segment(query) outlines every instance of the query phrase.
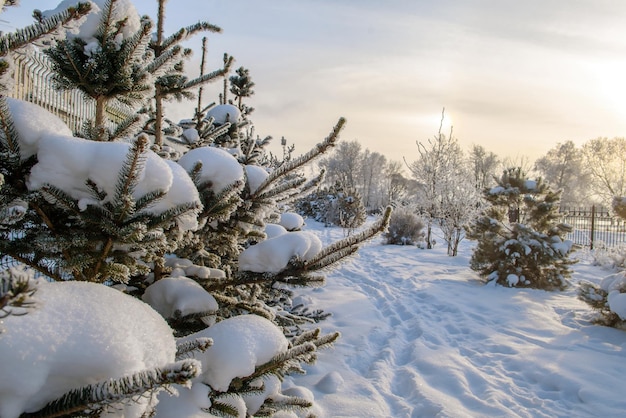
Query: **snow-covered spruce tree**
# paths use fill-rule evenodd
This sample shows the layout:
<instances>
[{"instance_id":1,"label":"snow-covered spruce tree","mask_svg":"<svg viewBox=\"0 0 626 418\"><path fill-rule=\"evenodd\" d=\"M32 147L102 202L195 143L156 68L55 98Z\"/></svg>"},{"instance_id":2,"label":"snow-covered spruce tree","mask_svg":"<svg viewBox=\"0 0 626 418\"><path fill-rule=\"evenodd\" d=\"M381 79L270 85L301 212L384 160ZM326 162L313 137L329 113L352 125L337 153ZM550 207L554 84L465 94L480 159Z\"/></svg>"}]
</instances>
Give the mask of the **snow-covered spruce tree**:
<instances>
[{"instance_id":1,"label":"snow-covered spruce tree","mask_svg":"<svg viewBox=\"0 0 626 418\"><path fill-rule=\"evenodd\" d=\"M604 325L622 329L626 329L626 272L623 268L618 271L606 277L597 284L589 282L581 282L578 291L579 298L587 303L598 312L597 323ZM614 213L621 218L626 219L626 197L615 197L612 205Z\"/></svg>"},{"instance_id":2,"label":"snow-covered spruce tree","mask_svg":"<svg viewBox=\"0 0 626 418\"><path fill-rule=\"evenodd\" d=\"M106 112L107 106L115 102L132 107L144 101L146 96L152 95L155 87L154 77L146 63L154 61L154 54L148 47L153 27L152 20L145 16L140 18L130 0L92 0L92 12L85 23L81 24L78 35L68 33L67 37L45 51L52 61L55 72L54 80L57 88L64 89L78 88L88 96L95 100L96 110L93 124L87 126L82 135L93 140L106 141L124 136L134 125L142 122L138 115L132 114L127 121L120 123L115 131L108 130ZM60 8L66 4L61 3Z\"/></svg>"},{"instance_id":3,"label":"snow-covered spruce tree","mask_svg":"<svg viewBox=\"0 0 626 418\"><path fill-rule=\"evenodd\" d=\"M282 395L279 380L288 373L302 372L301 364L315 361L316 350L333 342L338 334L321 335L319 329L301 330L300 323L312 323L321 316L290 304L287 286L321 284L324 278L317 273L356 251L358 244L384 228L389 212L376 224L360 233L323 249L317 237L304 231L287 232L266 221L287 218L278 209L300 195L304 179L290 178L290 174L336 142L343 119L324 142L309 153L269 170L254 164L241 165L240 161L254 162L253 153L243 152L239 159L215 146L194 146L178 163L163 160L146 148L149 143L144 134L128 142L97 142L73 137L65 125L43 110L19 101L10 101L0 113L4 122L4 143L14 144L16 159L31 159L31 167L12 174L23 187L11 206L22 218L7 233L1 255L12 255L59 283L40 285L36 294L43 306L25 317L9 316L0 355L0 376L17 374L34 378L42 384L33 386L31 380L0 381L0 405L3 418L31 412L37 416L63 416L100 415L117 411L130 418L151 414L158 388L166 384L184 383L199 374L191 386L175 386L171 393L160 392L157 416L243 415L268 415L279 410L311 406L311 400ZM171 329L145 305L105 285L75 282L70 279L99 281L109 286L117 281L129 283L126 289L154 307L181 336L190 332L190 324L203 323L202 329L175 342ZM168 277L149 283L165 251ZM39 347L32 362L14 358L21 347ZM263 144L244 136L245 150L262 148ZM217 135L221 128L212 122L211 135ZM52 338L63 330L68 339ZM206 261L215 261L217 268L208 268ZM226 116L223 126L237 119ZM239 135L229 141L241 145ZM36 345L52 340L55 344Z\"/></svg>"},{"instance_id":4,"label":"snow-covered spruce tree","mask_svg":"<svg viewBox=\"0 0 626 418\"><path fill-rule=\"evenodd\" d=\"M478 241L471 258L470 266L488 281L493 281L506 287L526 287L550 290L565 288L570 272L568 266L574 262L568 258L573 243L564 238L570 227L558 221L559 193L551 191L541 179L531 180L518 168L511 168L504 171L496 186L485 191L484 196L490 205L479 218L468 227L468 237Z\"/></svg>"},{"instance_id":5,"label":"snow-covered spruce tree","mask_svg":"<svg viewBox=\"0 0 626 418\"><path fill-rule=\"evenodd\" d=\"M4 317L0 348L0 416L7 418L22 416L82 416L117 411L128 416L140 416L151 409L156 399L156 389L172 383L184 383L199 373L198 363L190 360L175 363L175 342L164 320L133 299L119 292L97 284L53 284L43 281L37 284L32 281L32 271L12 267L1 272L1 309ZM0 98L0 214L0 260L13 265L17 261L29 265L52 279L69 279L72 272L62 273L62 260L54 257L67 249L56 233L69 225L52 223L60 219L44 211L37 201L43 196L33 189L29 180L36 181L35 167L42 169L40 149L48 141L72 140L70 131L62 122L39 107L7 98L3 94ZM35 25L2 38L3 63L13 49L28 45L33 40L54 32L88 11L89 7L83 4L45 18ZM68 166L55 165L70 171L76 167L70 159ZM69 216L71 226L79 225L81 221ZM58 210L62 212L64 202L59 202ZM78 154L85 150L70 148ZM90 155L84 155L88 166ZM24 309L34 306L26 315ZM2 82L4 91L10 86Z\"/></svg>"}]
</instances>

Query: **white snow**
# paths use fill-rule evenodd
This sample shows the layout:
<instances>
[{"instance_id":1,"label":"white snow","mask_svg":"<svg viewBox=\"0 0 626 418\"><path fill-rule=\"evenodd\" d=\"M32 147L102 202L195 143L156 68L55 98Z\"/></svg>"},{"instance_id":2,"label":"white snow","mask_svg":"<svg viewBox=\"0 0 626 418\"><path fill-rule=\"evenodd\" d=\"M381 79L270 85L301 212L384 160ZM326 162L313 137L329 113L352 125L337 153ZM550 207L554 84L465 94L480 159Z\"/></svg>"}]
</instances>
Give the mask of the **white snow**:
<instances>
[{"instance_id":1,"label":"white snow","mask_svg":"<svg viewBox=\"0 0 626 418\"><path fill-rule=\"evenodd\" d=\"M267 178L269 174L264 168L256 165L246 165L245 169L247 181L251 194L253 194L257 191L259 187Z\"/></svg>"},{"instance_id":2,"label":"white snow","mask_svg":"<svg viewBox=\"0 0 626 418\"><path fill-rule=\"evenodd\" d=\"M175 218L180 229L184 231L190 230L193 231L198 228L198 214L201 209L200 199L198 191L192 180L182 166L170 160L164 160L171 170L172 176L172 184L164 198L147 208L147 212L158 214L163 212L170 208L187 203L197 203L198 209L192 211L188 211Z\"/></svg>"},{"instance_id":3,"label":"white snow","mask_svg":"<svg viewBox=\"0 0 626 418\"><path fill-rule=\"evenodd\" d=\"M20 100L6 97L6 100L12 115L14 124L19 136L20 144L19 142L21 158L24 160L33 155L37 154L39 146L39 142L44 135L54 134L72 136L72 131L60 118L37 105Z\"/></svg>"},{"instance_id":4,"label":"white snow","mask_svg":"<svg viewBox=\"0 0 626 418\"><path fill-rule=\"evenodd\" d=\"M67 34L68 39L75 37L83 39L87 44L84 51L89 55L89 51L97 50L97 43L95 36L102 18L102 14L107 0L88 0L91 4L91 11L86 17L83 23L76 29L71 29ZM133 36L141 27L140 18L138 13L131 0L116 0L112 15L113 21L128 19L115 40L119 43L123 39ZM60 12L71 6L75 6L77 2L74 0L63 0L55 9L47 10L42 12L43 17L47 17Z\"/></svg>"},{"instance_id":5,"label":"white snow","mask_svg":"<svg viewBox=\"0 0 626 418\"><path fill-rule=\"evenodd\" d=\"M318 324L327 332L340 331L343 335L331 349L320 351L317 363L306 367L307 375L286 378L283 393L306 393L309 387L315 396L315 414L324 417L610 417L624 416L626 399L623 395L623 380L626 373L626 332L592 324L593 312L588 305L577 298L577 287L573 286L562 292L550 292L482 284L468 266L474 241L462 240L457 257L447 257L445 245L421 251L414 246L385 246L376 238L361 248L355 257L327 275L327 283L323 288L302 290L316 307L334 315ZM597 283L612 272L593 265L586 253L579 251L580 262L572 266L574 284L583 280ZM315 232L326 245L344 236L341 228L326 228L320 223L308 220L306 230Z\"/></svg>"},{"instance_id":6,"label":"white snow","mask_svg":"<svg viewBox=\"0 0 626 418\"><path fill-rule=\"evenodd\" d=\"M190 173L198 162L202 162L202 168L200 174L200 180L203 182L211 182L211 189L214 193L218 193L222 191L227 187L238 181L243 181L244 177L243 169L237 160L227 152L221 149L214 147L201 147L189 151L180 158L178 162L186 171Z\"/></svg>"},{"instance_id":7,"label":"white snow","mask_svg":"<svg viewBox=\"0 0 626 418\"><path fill-rule=\"evenodd\" d=\"M278 224L273 224L269 223L265 225L265 227L264 231L267 236L267 238L272 238L277 236L282 235L288 232L284 227Z\"/></svg>"},{"instance_id":8,"label":"white snow","mask_svg":"<svg viewBox=\"0 0 626 418\"><path fill-rule=\"evenodd\" d=\"M217 391L226 391L234 378L247 376L253 373L256 366L264 364L277 355L287 350L288 343L282 332L278 327L268 320L255 315L240 315L221 321L206 329L179 340L179 343L200 338L211 338L214 344L203 353L194 353L194 357L202 362L202 371L201 380Z\"/></svg>"},{"instance_id":9,"label":"white snow","mask_svg":"<svg viewBox=\"0 0 626 418\"><path fill-rule=\"evenodd\" d=\"M190 388L177 385L173 385L176 391L161 391L158 396L159 403L154 418L171 418L175 417L194 418L206 418L210 417L200 408L211 408L211 403L209 397L210 387L200 382L194 382Z\"/></svg>"},{"instance_id":10,"label":"white snow","mask_svg":"<svg viewBox=\"0 0 626 418\"><path fill-rule=\"evenodd\" d=\"M304 225L304 221L303 217L296 213L290 212L285 212L280 215L280 219L279 224L283 226L286 230L291 231L297 230L301 229Z\"/></svg>"},{"instance_id":11,"label":"white snow","mask_svg":"<svg viewBox=\"0 0 626 418\"><path fill-rule=\"evenodd\" d=\"M177 318L196 313L209 312L214 312L218 310L218 305L214 297L203 288L200 284L193 280L183 276L177 277L167 277L157 281L146 288L145 293L141 298L165 318ZM202 320L210 326L214 321L211 314Z\"/></svg>"},{"instance_id":12,"label":"white snow","mask_svg":"<svg viewBox=\"0 0 626 418\"><path fill-rule=\"evenodd\" d=\"M537 182L534 180L526 180L524 183L525 188L528 190L535 190L537 187Z\"/></svg>"},{"instance_id":13,"label":"white snow","mask_svg":"<svg viewBox=\"0 0 626 418\"><path fill-rule=\"evenodd\" d=\"M206 115L204 119L214 118L214 124L218 125L222 125L227 122L235 124L239 121L241 114L239 110L236 106L228 104L222 104L214 107L209 110Z\"/></svg>"},{"instance_id":14,"label":"white snow","mask_svg":"<svg viewBox=\"0 0 626 418\"><path fill-rule=\"evenodd\" d=\"M322 243L316 235L306 231L296 231L286 233L266 240L249 247L242 252L239 257L239 270L242 271L277 273L283 270L294 256L306 261L312 259L322 248Z\"/></svg>"},{"instance_id":15,"label":"white snow","mask_svg":"<svg viewBox=\"0 0 626 418\"><path fill-rule=\"evenodd\" d=\"M114 197L119 174L130 150L131 144L122 142L97 142L63 135L45 134L40 139L37 153L38 161L33 167L28 182L29 190L38 189L47 184L54 185L79 201L79 207L84 210L86 206L97 203L85 181L89 179L108 195L103 202L111 202ZM158 214L180 204L189 203L199 204L199 195L189 176L174 163L167 162L148 149L145 155L145 165L138 177L138 183L132 194L136 200L150 192L161 190L167 192L163 198L145 209L148 212ZM191 212L179 217L179 225L183 230L197 228L197 221Z\"/></svg>"},{"instance_id":16,"label":"white snow","mask_svg":"<svg viewBox=\"0 0 626 418\"><path fill-rule=\"evenodd\" d=\"M33 412L72 389L112 378L122 377L148 368L161 367L174 362L176 349L172 331L161 316L143 302L100 284L76 282L49 283L40 281L35 298L38 306L23 316L9 316L3 319L3 332L0 339L0 418L17 418L22 411ZM136 404L120 404L112 406L127 417L139 417L153 400L149 397L141 397Z\"/></svg>"}]
</instances>

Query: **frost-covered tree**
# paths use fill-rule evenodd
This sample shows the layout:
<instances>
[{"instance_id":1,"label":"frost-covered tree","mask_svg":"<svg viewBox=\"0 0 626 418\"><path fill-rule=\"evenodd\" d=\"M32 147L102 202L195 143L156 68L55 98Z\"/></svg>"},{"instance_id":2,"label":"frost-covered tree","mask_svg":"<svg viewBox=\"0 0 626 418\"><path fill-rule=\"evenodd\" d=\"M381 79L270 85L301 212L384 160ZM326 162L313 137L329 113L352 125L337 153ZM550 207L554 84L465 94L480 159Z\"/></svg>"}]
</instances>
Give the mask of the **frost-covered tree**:
<instances>
[{"instance_id":1,"label":"frost-covered tree","mask_svg":"<svg viewBox=\"0 0 626 418\"><path fill-rule=\"evenodd\" d=\"M612 139L604 138L598 138L587 141L583 145L582 150L584 165L585 169L590 173L593 193L597 195L606 207L611 207L613 198L626 195L626 139L617 137Z\"/></svg>"},{"instance_id":2,"label":"frost-covered tree","mask_svg":"<svg viewBox=\"0 0 626 418\"><path fill-rule=\"evenodd\" d=\"M494 176L496 176L500 161L498 157L495 153L487 151L482 145L473 145L470 150L468 158L476 188L480 190L492 186Z\"/></svg>"},{"instance_id":3,"label":"frost-covered tree","mask_svg":"<svg viewBox=\"0 0 626 418\"><path fill-rule=\"evenodd\" d=\"M417 198L417 203L426 218L426 243L428 250L434 246L434 239L432 229L433 225L442 215L443 196L448 193L447 187L454 187L455 180L451 182L451 178L456 179L460 177L459 173L463 166L463 154L457 140L452 134L446 135L441 131L441 125L438 134L425 142L416 141L419 155L418 159L408 165L414 179L423 185L422 193Z\"/></svg>"},{"instance_id":4,"label":"frost-covered tree","mask_svg":"<svg viewBox=\"0 0 626 418\"><path fill-rule=\"evenodd\" d=\"M587 303L598 312L597 323L604 325L622 329L626 329L626 272L621 264L617 271L610 275L604 278L598 283L582 282L578 290L579 298ZM615 197L612 205L614 213L623 219L626 219L626 197ZM626 257L622 250L621 258Z\"/></svg>"},{"instance_id":5,"label":"frost-covered tree","mask_svg":"<svg viewBox=\"0 0 626 418\"><path fill-rule=\"evenodd\" d=\"M566 141L558 144L535 162L535 170L538 171L553 190L561 190L561 204L564 206L584 206L590 201L591 197L592 187L589 182L590 178L588 170L584 168L582 150L576 147L572 141Z\"/></svg>"},{"instance_id":6,"label":"frost-covered tree","mask_svg":"<svg viewBox=\"0 0 626 418\"><path fill-rule=\"evenodd\" d=\"M493 281L506 287L529 287L549 290L562 289L566 286L570 271L568 267L572 262L568 257L573 243L564 239L570 227L559 222L559 193L551 191L541 179L530 180L520 168L506 169L498 180L496 186L485 191L484 196L490 205L479 218L468 227L468 238L478 240L469 265L488 281Z\"/></svg>"},{"instance_id":7,"label":"frost-covered tree","mask_svg":"<svg viewBox=\"0 0 626 418\"><path fill-rule=\"evenodd\" d=\"M288 374L302 372L302 364L314 362L317 350L336 341L337 333L323 334L313 325L327 314L294 304L292 287L323 284L322 271L355 252L359 244L384 229L391 213L358 233L324 248L315 234L300 230L302 218L284 210L319 181L292 175L335 144L345 121L341 118L326 139L310 152L271 167L263 165L264 140L258 141L242 132L238 107L224 104L210 108L200 122L181 121L183 131L175 143L175 159L164 159L150 149L151 140L139 127L127 126L124 141L92 141L101 137L76 138L60 119L33 104L1 98L0 105L0 215L0 265L23 264L47 278L36 287L34 311L24 316L15 315L14 307L22 309L30 290L2 276L2 312L6 313L0 347L0 413L1 417L107 415L176 417L270 415L280 410L311 407L310 399L282 395L280 382ZM123 49L145 43L142 30L125 38L122 33L129 21L143 22L119 1L106 1L96 14L93 40L71 38L77 53L101 54L99 46L104 38ZM125 100L136 95L128 91L117 92L136 114L143 111L143 103ZM150 57L149 49L141 47L139 57ZM119 100L114 91L108 91L108 100ZM150 68L152 60L134 62ZM112 27L122 36L110 39Z\"/></svg>"},{"instance_id":8,"label":"frost-covered tree","mask_svg":"<svg viewBox=\"0 0 626 418\"><path fill-rule=\"evenodd\" d=\"M441 204L439 222L440 227L443 234L443 238L447 245L447 254L450 256L457 256L459 243L465 238L465 227L475 220L483 208L484 204L481 192L476 188L469 172L462 167L458 167L458 169L453 171L444 177L444 181L439 183L441 199Z\"/></svg>"}]
</instances>

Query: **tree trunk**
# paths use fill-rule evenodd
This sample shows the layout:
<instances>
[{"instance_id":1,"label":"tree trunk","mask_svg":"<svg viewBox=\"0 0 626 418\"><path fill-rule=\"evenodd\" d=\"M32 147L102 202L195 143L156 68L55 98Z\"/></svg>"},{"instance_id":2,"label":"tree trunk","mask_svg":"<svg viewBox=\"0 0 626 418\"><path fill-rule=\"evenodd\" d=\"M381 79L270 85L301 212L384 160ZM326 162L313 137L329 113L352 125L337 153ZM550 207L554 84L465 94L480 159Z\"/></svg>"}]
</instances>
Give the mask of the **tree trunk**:
<instances>
[{"instance_id":1,"label":"tree trunk","mask_svg":"<svg viewBox=\"0 0 626 418\"><path fill-rule=\"evenodd\" d=\"M163 101L160 84L156 84L155 89L155 123L154 128L155 142L154 142L156 146L161 147L162 143L162 130L163 108Z\"/></svg>"},{"instance_id":2,"label":"tree trunk","mask_svg":"<svg viewBox=\"0 0 626 418\"><path fill-rule=\"evenodd\" d=\"M96 101L95 128L97 133L96 138L97 141L102 141L106 140L105 134L106 130L105 125L105 110L108 99L104 96L100 96L96 98Z\"/></svg>"}]
</instances>

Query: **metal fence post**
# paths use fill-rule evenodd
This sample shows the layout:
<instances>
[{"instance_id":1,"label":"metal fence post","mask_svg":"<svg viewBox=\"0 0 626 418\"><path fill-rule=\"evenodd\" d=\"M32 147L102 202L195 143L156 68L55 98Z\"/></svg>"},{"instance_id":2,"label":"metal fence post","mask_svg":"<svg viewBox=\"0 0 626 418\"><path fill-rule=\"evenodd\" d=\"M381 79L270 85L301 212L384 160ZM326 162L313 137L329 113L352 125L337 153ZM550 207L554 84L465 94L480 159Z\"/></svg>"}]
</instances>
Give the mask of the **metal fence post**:
<instances>
[{"instance_id":1,"label":"metal fence post","mask_svg":"<svg viewBox=\"0 0 626 418\"><path fill-rule=\"evenodd\" d=\"M594 246L594 238L595 226L596 210L596 206L592 204L591 218L591 222L590 241L590 249L593 250Z\"/></svg>"}]
</instances>

